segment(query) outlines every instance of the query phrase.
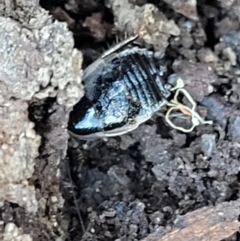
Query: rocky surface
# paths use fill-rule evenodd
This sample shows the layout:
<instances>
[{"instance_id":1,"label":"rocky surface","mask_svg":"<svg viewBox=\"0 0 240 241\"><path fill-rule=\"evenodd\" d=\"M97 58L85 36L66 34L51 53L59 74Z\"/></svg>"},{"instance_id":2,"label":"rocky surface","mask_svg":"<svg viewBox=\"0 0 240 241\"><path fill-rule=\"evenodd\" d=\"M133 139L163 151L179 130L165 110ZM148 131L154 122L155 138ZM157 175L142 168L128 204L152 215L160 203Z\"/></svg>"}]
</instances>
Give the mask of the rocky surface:
<instances>
[{"instance_id":1,"label":"rocky surface","mask_svg":"<svg viewBox=\"0 0 240 241\"><path fill-rule=\"evenodd\" d=\"M3 233L0 240L41 240L41 229L45 227L46 233L49 226L49 233L53 233L53 228L61 230L56 220L56 215L62 216L57 210L63 207L62 196L60 192L59 177L60 173L59 166L60 159L65 157L68 137L66 129L68 110L83 94L81 82L82 72L82 54L74 48L74 41L71 33L67 28L66 23L61 23L53 20L49 14L35 1L5 1L1 6L0 28L1 44L0 51L1 55L0 66L0 139L0 197L1 229ZM45 106L49 106L49 98L55 98L56 103L51 113ZM52 203L52 207L48 208L46 203ZM56 235L51 234L54 241ZM51 212L46 216L47 209ZM55 117L54 122L50 120ZM43 112L45 109L45 118Z\"/></svg>"}]
</instances>

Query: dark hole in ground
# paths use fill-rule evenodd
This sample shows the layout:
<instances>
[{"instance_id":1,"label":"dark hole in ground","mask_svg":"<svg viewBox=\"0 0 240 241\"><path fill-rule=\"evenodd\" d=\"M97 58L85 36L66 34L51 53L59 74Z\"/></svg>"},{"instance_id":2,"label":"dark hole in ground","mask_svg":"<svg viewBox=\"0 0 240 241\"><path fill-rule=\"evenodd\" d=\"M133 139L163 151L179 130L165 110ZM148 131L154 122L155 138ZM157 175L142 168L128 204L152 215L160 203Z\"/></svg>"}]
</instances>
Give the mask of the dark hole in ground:
<instances>
[{"instance_id":1,"label":"dark hole in ground","mask_svg":"<svg viewBox=\"0 0 240 241\"><path fill-rule=\"evenodd\" d=\"M220 20L220 12L219 7L220 9L219 2L216 0L208 1L204 0L200 0L198 1L197 2L197 7L198 13L202 22L207 37L206 46L212 49L214 49L215 44L219 43L217 42L219 41L217 37L215 37L214 33L216 29L216 22L217 24Z\"/></svg>"},{"instance_id":2,"label":"dark hole in ground","mask_svg":"<svg viewBox=\"0 0 240 241\"><path fill-rule=\"evenodd\" d=\"M169 7L169 5L163 1L153 0L147 0L147 3L149 3L153 4L159 8L169 19L171 19L173 15L177 18L180 16L179 14L175 13L171 7Z\"/></svg>"},{"instance_id":3,"label":"dark hole in ground","mask_svg":"<svg viewBox=\"0 0 240 241\"><path fill-rule=\"evenodd\" d=\"M161 135L162 138L167 138L165 139L171 138L171 134L170 136L169 132L171 129L165 122L162 117L158 117L156 118L157 126L157 131L156 133Z\"/></svg>"},{"instance_id":4,"label":"dark hole in ground","mask_svg":"<svg viewBox=\"0 0 240 241\"><path fill-rule=\"evenodd\" d=\"M240 241L240 232L237 232L236 236L236 240L239 241Z\"/></svg>"}]
</instances>

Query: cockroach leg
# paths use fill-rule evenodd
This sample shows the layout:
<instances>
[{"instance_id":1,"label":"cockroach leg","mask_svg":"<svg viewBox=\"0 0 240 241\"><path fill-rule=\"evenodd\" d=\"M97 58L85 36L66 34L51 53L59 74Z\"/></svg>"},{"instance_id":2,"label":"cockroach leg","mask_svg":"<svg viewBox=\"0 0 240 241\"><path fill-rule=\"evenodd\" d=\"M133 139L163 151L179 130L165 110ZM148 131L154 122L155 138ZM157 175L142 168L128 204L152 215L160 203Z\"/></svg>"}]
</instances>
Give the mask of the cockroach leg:
<instances>
[{"instance_id":1,"label":"cockroach leg","mask_svg":"<svg viewBox=\"0 0 240 241\"><path fill-rule=\"evenodd\" d=\"M113 53L114 53L125 46L134 41L140 36L136 35L133 35L135 36L130 37L127 39L119 43L113 47L109 48L109 50L105 51L101 56L102 60L103 59L108 56L112 54Z\"/></svg>"}]
</instances>

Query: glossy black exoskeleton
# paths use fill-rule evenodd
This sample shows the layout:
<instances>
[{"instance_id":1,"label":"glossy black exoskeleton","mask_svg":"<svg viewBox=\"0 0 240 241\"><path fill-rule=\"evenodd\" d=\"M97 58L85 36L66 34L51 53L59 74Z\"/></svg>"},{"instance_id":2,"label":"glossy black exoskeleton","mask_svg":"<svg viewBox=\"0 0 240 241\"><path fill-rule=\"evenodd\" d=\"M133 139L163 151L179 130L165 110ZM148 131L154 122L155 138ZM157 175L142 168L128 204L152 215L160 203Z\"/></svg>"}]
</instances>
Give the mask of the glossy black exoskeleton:
<instances>
[{"instance_id":1,"label":"glossy black exoskeleton","mask_svg":"<svg viewBox=\"0 0 240 241\"><path fill-rule=\"evenodd\" d=\"M157 54L144 48L135 47L116 52L114 48L105 53L88 67L84 72L83 78L85 91L85 95L74 107L70 115L69 124L68 128L71 134L82 140L110 137L121 135L133 130L137 128L142 123L146 121L165 104L166 100L170 95L170 87L167 81L166 73L164 62Z\"/></svg>"}]
</instances>

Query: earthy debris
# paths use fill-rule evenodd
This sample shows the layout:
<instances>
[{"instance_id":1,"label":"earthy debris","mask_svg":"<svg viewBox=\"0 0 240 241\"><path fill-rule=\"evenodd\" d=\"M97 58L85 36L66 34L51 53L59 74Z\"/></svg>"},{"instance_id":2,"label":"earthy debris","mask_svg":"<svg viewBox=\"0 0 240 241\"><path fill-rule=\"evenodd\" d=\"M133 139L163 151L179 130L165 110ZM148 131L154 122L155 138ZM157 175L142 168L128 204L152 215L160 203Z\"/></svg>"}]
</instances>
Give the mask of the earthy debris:
<instances>
[{"instance_id":1,"label":"earthy debris","mask_svg":"<svg viewBox=\"0 0 240 241\"><path fill-rule=\"evenodd\" d=\"M173 228L169 233L165 234L157 233L153 234L142 240L143 241L173 241L177 240L182 241L219 241L228 238L239 230L240 224L239 220L240 201L238 200L236 201L226 202L219 204L215 207L205 207L179 217L175 220Z\"/></svg>"},{"instance_id":2,"label":"earthy debris","mask_svg":"<svg viewBox=\"0 0 240 241\"><path fill-rule=\"evenodd\" d=\"M206 97L205 97L201 103L204 106L208 109L208 113L210 118L212 119L217 123L221 125L224 130L226 127L229 115L232 113L233 109L233 107L231 107L225 103L224 104L224 100L218 96L217 96L214 94Z\"/></svg>"},{"instance_id":3,"label":"earthy debris","mask_svg":"<svg viewBox=\"0 0 240 241\"><path fill-rule=\"evenodd\" d=\"M28 234L24 234L22 230L15 225L16 224L9 222L5 227L4 232L1 238L1 234L0 233L1 240L6 241L17 241L22 240L27 241L31 241L33 240L31 236Z\"/></svg>"},{"instance_id":4,"label":"earthy debris","mask_svg":"<svg viewBox=\"0 0 240 241\"><path fill-rule=\"evenodd\" d=\"M51 13L55 19L56 19L62 22L66 22L68 24L68 28L72 30L74 28L75 24L75 20L71 17L70 16L69 14L60 7L58 7L54 8L51 12Z\"/></svg>"},{"instance_id":5,"label":"earthy debris","mask_svg":"<svg viewBox=\"0 0 240 241\"><path fill-rule=\"evenodd\" d=\"M240 20L240 1L238 0L218 0L221 6L226 10L227 10L227 13L229 17L235 20Z\"/></svg>"},{"instance_id":6,"label":"earthy debris","mask_svg":"<svg viewBox=\"0 0 240 241\"><path fill-rule=\"evenodd\" d=\"M233 113L229 119L229 128L228 126L229 130L228 132L229 138L234 142L239 142L240 140L240 114L239 116L238 111L237 111L233 112Z\"/></svg>"},{"instance_id":7,"label":"earthy debris","mask_svg":"<svg viewBox=\"0 0 240 241\"><path fill-rule=\"evenodd\" d=\"M90 30L95 39L99 41L103 41L109 34L111 31L113 27L113 26L110 25L103 21L103 17L101 13L95 13L91 16L86 18L85 22L83 24L84 27L88 27Z\"/></svg>"},{"instance_id":8,"label":"earthy debris","mask_svg":"<svg viewBox=\"0 0 240 241\"><path fill-rule=\"evenodd\" d=\"M2 39L0 48L0 52L2 57L0 61L0 75L1 81L7 85L8 89L8 93L4 93L5 98L15 97L24 100L31 100L33 96L39 99L43 99L49 97L57 97L58 104L63 104L69 107L76 103L83 94L81 83L82 69L81 71L82 57L81 53L73 49L73 41L71 33L67 29L66 23L61 23L57 22L51 23L50 18L45 10L41 9L39 11L35 10L35 14L33 13L33 20L28 22L23 23L1 17L0 20L0 34ZM16 14L24 13L24 9L16 10ZM36 22L36 18L41 19L41 22ZM35 31L28 30L35 29ZM23 21L27 19L21 19Z\"/></svg>"},{"instance_id":9,"label":"earthy debris","mask_svg":"<svg viewBox=\"0 0 240 241\"><path fill-rule=\"evenodd\" d=\"M180 30L173 20L168 20L166 16L161 12L152 4L146 4L142 6L142 7L130 4L128 0L119 1L115 0L109 0L109 4L114 12L115 18L115 24L117 28L120 32L126 32L129 36L139 34L140 37L144 42L147 45L153 46L155 50L162 52L165 50L168 45L168 40L171 35L176 36L180 35Z\"/></svg>"},{"instance_id":10,"label":"earthy debris","mask_svg":"<svg viewBox=\"0 0 240 241\"><path fill-rule=\"evenodd\" d=\"M234 51L229 47L225 48L223 51L223 55L230 60L232 66L236 66L236 60L237 62L236 57L236 55Z\"/></svg>"},{"instance_id":11,"label":"earthy debris","mask_svg":"<svg viewBox=\"0 0 240 241\"><path fill-rule=\"evenodd\" d=\"M140 142L140 146L143 151L142 154L144 155L145 159L147 162L158 163L167 162L171 160L173 156L168 150L171 150L172 142L171 140L161 138L161 137L157 132L157 127L155 126L147 126L141 125L138 129L132 133L132 135L135 141ZM152 136L156 136L153 139Z\"/></svg>"},{"instance_id":12,"label":"earthy debris","mask_svg":"<svg viewBox=\"0 0 240 241\"><path fill-rule=\"evenodd\" d=\"M240 32L238 31L231 31L229 32L223 36L220 40L228 46L232 48L231 49L235 51L235 55L237 55L237 58L240 63Z\"/></svg>"},{"instance_id":13,"label":"earthy debris","mask_svg":"<svg viewBox=\"0 0 240 241\"><path fill-rule=\"evenodd\" d=\"M216 22L216 25L215 34L217 38L221 38L224 35L231 31L236 30L240 30L240 25L239 21L233 20L228 17L226 17L221 20L222 21Z\"/></svg>"},{"instance_id":14,"label":"earthy debris","mask_svg":"<svg viewBox=\"0 0 240 241\"><path fill-rule=\"evenodd\" d=\"M218 57L208 48L203 48L199 50L197 54L197 56L201 62L208 63L216 63L218 61Z\"/></svg>"},{"instance_id":15,"label":"earthy debris","mask_svg":"<svg viewBox=\"0 0 240 241\"><path fill-rule=\"evenodd\" d=\"M173 64L173 68L175 72L179 75L186 85L186 89L190 92L190 94L194 96L196 101L202 101L203 97L213 92L214 89L212 85L214 83L217 81L217 76L212 68L206 64L200 63L193 63L186 61L175 61Z\"/></svg>"},{"instance_id":16,"label":"earthy debris","mask_svg":"<svg viewBox=\"0 0 240 241\"><path fill-rule=\"evenodd\" d=\"M203 152L205 156L210 157L211 157L214 150L216 146L216 137L215 135L205 134L203 136L202 134L201 140L202 138L202 143L201 148L202 146L202 152Z\"/></svg>"},{"instance_id":17,"label":"earthy debris","mask_svg":"<svg viewBox=\"0 0 240 241\"><path fill-rule=\"evenodd\" d=\"M6 200L13 203L17 203L21 206L24 206L28 212L36 212L38 207L35 195L35 188L31 185L29 185L28 180L32 175L34 171L35 159L39 154L38 150L41 142L40 136L36 134L33 123L28 120L28 106L26 102L19 100L11 100L6 99L7 88L1 88L0 99L1 99L0 114L0 146L0 171L0 200L4 201Z\"/></svg>"},{"instance_id":18,"label":"earthy debris","mask_svg":"<svg viewBox=\"0 0 240 241\"><path fill-rule=\"evenodd\" d=\"M189 18L194 20L198 20L197 7L196 9L197 1L195 0L176 0L164 0L164 2L165 2L171 6L173 8L175 12L180 13Z\"/></svg>"}]
</instances>

